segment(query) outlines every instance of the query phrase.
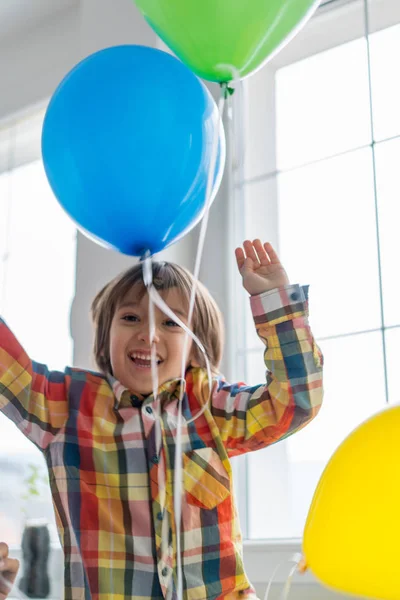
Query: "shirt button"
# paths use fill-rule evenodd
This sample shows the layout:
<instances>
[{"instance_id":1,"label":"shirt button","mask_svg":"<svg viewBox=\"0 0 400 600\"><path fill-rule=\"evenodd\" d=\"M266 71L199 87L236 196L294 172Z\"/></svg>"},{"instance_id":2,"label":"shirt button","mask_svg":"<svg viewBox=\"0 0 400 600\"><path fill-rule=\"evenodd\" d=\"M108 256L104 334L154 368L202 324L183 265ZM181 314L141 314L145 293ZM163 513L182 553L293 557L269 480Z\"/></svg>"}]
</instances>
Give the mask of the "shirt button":
<instances>
[{"instance_id":1,"label":"shirt button","mask_svg":"<svg viewBox=\"0 0 400 600\"><path fill-rule=\"evenodd\" d=\"M153 411L151 407L150 406L146 406L146 411L148 414L152 414Z\"/></svg>"},{"instance_id":2,"label":"shirt button","mask_svg":"<svg viewBox=\"0 0 400 600\"><path fill-rule=\"evenodd\" d=\"M290 298L292 301L296 301L299 300L299 294L297 292L293 292L292 294L291 292Z\"/></svg>"},{"instance_id":3,"label":"shirt button","mask_svg":"<svg viewBox=\"0 0 400 600\"><path fill-rule=\"evenodd\" d=\"M141 403L140 399L136 396L135 395L131 395L130 397L132 404L133 407L138 408L140 407Z\"/></svg>"},{"instance_id":4,"label":"shirt button","mask_svg":"<svg viewBox=\"0 0 400 600\"><path fill-rule=\"evenodd\" d=\"M159 458L157 455L153 455L151 459L151 460L154 464L158 464L160 459Z\"/></svg>"},{"instance_id":5,"label":"shirt button","mask_svg":"<svg viewBox=\"0 0 400 600\"><path fill-rule=\"evenodd\" d=\"M161 521L163 518L163 513L161 512L160 511L157 515L157 519Z\"/></svg>"},{"instance_id":6,"label":"shirt button","mask_svg":"<svg viewBox=\"0 0 400 600\"><path fill-rule=\"evenodd\" d=\"M165 566L162 570L162 576L165 577L168 575L168 568L166 567Z\"/></svg>"}]
</instances>

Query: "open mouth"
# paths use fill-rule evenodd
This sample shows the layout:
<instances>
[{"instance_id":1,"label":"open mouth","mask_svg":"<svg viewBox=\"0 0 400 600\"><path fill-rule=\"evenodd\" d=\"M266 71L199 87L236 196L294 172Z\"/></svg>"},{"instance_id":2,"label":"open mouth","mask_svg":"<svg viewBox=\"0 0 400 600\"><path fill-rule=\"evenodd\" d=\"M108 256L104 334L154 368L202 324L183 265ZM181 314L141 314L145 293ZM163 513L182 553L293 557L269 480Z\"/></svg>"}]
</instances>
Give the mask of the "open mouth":
<instances>
[{"instance_id":1,"label":"open mouth","mask_svg":"<svg viewBox=\"0 0 400 600\"><path fill-rule=\"evenodd\" d=\"M146 369L151 369L151 355L137 352L133 352L128 355L130 359L137 368ZM159 366L163 361L160 356L156 355L156 365Z\"/></svg>"}]
</instances>

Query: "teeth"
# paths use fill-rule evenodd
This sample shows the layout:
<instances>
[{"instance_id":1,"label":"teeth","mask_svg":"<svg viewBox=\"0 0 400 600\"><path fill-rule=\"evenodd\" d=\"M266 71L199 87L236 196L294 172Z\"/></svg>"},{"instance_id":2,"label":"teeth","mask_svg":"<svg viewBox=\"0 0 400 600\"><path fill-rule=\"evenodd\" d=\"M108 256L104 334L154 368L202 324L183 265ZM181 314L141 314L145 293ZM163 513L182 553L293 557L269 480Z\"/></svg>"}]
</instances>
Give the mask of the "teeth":
<instances>
[{"instance_id":1,"label":"teeth","mask_svg":"<svg viewBox=\"0 0 400 600\"><path fill-rule=\"evenodd\" d=\"M135 359L139 359L147 361L151 361L151 354L147 354L138 352L134 352L129 354L130 358ZM161 362L162 359L157 355L156 358L157 362Z\"/></svg>"}]
</instances>

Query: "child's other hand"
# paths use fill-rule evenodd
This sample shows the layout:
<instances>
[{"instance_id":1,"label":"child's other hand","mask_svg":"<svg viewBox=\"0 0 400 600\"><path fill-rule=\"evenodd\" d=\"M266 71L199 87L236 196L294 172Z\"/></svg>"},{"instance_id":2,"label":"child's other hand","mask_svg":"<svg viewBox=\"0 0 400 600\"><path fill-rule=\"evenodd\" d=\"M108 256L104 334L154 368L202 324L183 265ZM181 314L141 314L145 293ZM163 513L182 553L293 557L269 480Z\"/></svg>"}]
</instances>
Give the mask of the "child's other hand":
<instances>
[{"instance_id":1,"label":"child's other hand","mask_svg":"<svg viewBox=\"0 0 400 600\"><path fill-rule=\"evenodd\" d=\"M236 248L235 252L238 268L243 280L243 286L250 295L260 294L289 284L289 279L278 257L270 243L261 244L261 240L257 239L252 242L248 240L243 242L243 247Z\"/></svg>"},{"instance_id":2,"label":"child's other hand","mask_svg":"<svg viewBox=\"0 0 400 600\"><path fill-rule=\"evenodd\" d=\"M0 600L5 600L9 594L10 590L5 584L2 580L3 578L8 581L11 585L14 583L19 567L19 561L8 557L9 549L6 543L0 542Z\"/></svg>"}]
</instances>

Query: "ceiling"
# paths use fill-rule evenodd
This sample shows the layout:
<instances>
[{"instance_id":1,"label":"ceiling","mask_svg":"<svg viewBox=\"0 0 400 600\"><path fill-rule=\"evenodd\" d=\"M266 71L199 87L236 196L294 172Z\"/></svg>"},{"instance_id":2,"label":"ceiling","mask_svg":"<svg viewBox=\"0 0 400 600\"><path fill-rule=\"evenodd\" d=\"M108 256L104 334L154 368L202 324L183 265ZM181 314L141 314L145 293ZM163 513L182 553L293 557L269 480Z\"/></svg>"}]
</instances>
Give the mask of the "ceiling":
<instances>
[{"instance_id":1,"label":"ceiling","mask_svg":"<svg viewBox=\"0 0 400 600\"><path fill-rule=\"evenodd\" d=\"M41 21L45 20L55 14L77 4L79 0L0 0L0 41L5 38L12 37L13 35L22 33L39 25Z\"/></svg>"},{"instance_id":2,"label":"ceiling","mask_svg":"<svg viewBox=\"0 0 400 600\"><path fill-rule=\"evenodd\" d=\"M0 0L0 41L25 32L38 26L41 22L58 13L63 11L68 8L79 4L80 0ZM334 3L347 2L350 0L321 0L321 7L330 5Z\"/></svg>"}]
</instances>

